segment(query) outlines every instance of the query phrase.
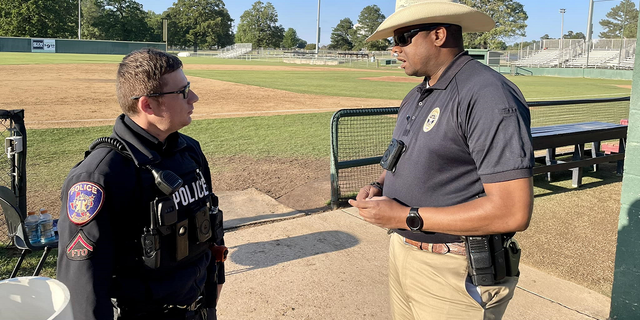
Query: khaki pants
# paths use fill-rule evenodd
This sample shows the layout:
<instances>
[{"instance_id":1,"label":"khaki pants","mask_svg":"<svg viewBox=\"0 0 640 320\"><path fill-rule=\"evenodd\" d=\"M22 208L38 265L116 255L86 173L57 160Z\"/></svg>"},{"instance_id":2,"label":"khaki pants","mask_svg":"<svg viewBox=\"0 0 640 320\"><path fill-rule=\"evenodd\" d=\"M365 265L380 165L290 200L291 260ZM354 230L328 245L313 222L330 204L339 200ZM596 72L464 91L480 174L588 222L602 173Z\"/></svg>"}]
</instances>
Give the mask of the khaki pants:
<instances>
[{"instance_id":1,"label":"khaki pants","mask_svg":"<svg viewBox=\"0 0 640 320\"><path fill-rule=\"evenodd\" d=\"M390 248L389 271L389 280L392 317L396 320L456 319L473 320L501 319L511 298L518 280L518 277L508 277L498 285L474 287L468 279L467 260L465 256L450 254L440 254L422 250L405 243L402 237L395 233L391 235ZM468 292L473 293L481 302L476 301Z\"/></svg>"}]
</instances>

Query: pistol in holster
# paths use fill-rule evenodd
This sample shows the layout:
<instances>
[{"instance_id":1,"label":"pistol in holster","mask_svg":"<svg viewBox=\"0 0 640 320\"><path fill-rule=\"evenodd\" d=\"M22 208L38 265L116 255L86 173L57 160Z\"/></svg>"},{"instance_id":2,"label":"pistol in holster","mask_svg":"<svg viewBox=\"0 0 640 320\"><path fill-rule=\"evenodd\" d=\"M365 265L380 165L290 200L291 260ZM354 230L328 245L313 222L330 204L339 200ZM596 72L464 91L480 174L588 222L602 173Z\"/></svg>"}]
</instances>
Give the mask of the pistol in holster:
<instances>
[{"instance_id":1,"label":"pistol in holster","mask_svg":"<svg viewBox=\"0 0 640 320\"><path fill-rule=\"evenodd\" d=\"M515 239L511 237L506 237L500 233L496 235L478 236L469 236L465 237L465 243L469 268L469 275L474 285L493 285L503 280L505 277L518 276L519 274L518 268L521 250Z\"/></svg>"}]
</instances>

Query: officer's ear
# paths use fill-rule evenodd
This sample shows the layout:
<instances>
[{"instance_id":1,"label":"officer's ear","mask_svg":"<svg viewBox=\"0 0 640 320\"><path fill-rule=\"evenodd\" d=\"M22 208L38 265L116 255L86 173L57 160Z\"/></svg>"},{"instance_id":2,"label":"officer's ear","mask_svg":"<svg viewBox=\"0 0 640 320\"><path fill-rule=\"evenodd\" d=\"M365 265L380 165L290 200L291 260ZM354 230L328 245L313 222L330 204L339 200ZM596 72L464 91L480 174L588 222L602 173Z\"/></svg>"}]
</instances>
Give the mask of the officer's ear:
<instances>
[{"instance_id":1,"label":"officer's ear","mask_svg":"<svg viewBox=\"0 0 640 320\"><path fill-rule=\"evenodd\" d=\"M151 98L146 96L143 96L138 99L138 101L137 105L139 112L149 115L153 115L155 112L155 106L157 105L157 101Z\"/></svg>"}]
</instances>

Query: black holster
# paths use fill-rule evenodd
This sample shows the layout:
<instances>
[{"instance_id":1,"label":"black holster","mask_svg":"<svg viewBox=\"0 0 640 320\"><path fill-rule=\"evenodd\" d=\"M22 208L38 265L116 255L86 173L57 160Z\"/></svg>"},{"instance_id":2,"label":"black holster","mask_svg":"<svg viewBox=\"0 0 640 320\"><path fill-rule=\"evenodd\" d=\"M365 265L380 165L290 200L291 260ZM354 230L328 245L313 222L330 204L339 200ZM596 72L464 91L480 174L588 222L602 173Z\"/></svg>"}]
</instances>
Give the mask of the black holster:
<instances>
[{"instance_id":1,"label":"black holster","mask_svg":"<svg viewBox=\"0 0 640 320\"><path fill-rule=\"evenodd\" d=\"M519 274L518 268L520 255L520 249L516 241L511 236L499 235L475 236L469 236L465 237L465 242L469 267L469 275L474 285L493 285L503 280L507 277L518 276Z\"/></svg>"}]
</instances>

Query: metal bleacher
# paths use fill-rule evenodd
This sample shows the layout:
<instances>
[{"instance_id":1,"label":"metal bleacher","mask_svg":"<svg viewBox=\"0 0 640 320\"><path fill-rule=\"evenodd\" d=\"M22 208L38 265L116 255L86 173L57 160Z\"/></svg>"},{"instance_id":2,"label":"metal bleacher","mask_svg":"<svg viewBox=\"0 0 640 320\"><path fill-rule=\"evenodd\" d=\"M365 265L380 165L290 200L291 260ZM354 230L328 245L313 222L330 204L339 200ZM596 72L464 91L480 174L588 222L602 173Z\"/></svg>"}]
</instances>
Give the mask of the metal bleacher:
<instances>
[{"instance_id":1,"label":"metal bleacher","mask_svg":"<svg viewBox=\"0 0 640 320\"><path fill-rule=\"evenodd\" d=\"M532 47L526 48L526 57L523 57L513 64L522 67L536 67L540 68L551 67L581 68L624 69L634 69L636 39L599 39L593 40L588 46L583 39L564 39L561 43L559 39L547 39L542 42L538 48Z\"/></svg>"},{"instance_id":2,"label":"metal bleacher","mask_svg":"<svg viewBox=\"0 0 640 320\"><path fill-rule=\"evenodd\" d=\"M220 58L233 59L248 53L252 51L252 44L250 43L238 43L220 50L218 57Z\"/></svg>"}]
</instances>

